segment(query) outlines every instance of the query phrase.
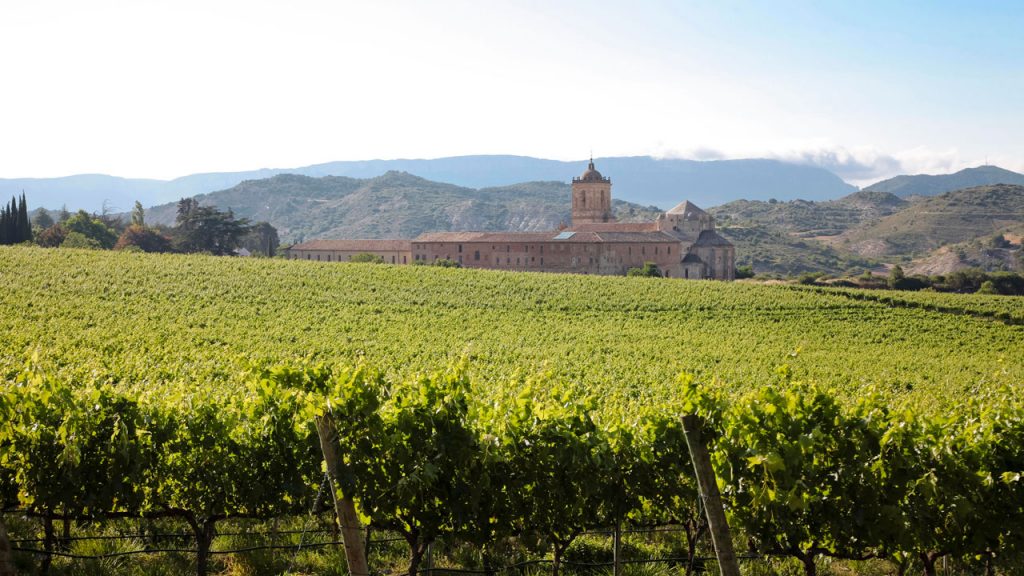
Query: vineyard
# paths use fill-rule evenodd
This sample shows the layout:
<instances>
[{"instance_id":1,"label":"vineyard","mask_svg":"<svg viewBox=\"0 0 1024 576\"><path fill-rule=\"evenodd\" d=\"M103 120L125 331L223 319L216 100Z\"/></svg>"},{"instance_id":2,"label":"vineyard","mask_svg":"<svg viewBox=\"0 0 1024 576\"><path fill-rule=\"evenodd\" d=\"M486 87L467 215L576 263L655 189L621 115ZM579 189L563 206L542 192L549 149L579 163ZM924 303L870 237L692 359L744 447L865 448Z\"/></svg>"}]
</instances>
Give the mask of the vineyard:
<instances>
[{"instance_id":1,"label":"vineyard","mask_svg":"<svg viewBox=\"0 0 1024 576\"><path fill-rule=\"evenodd\" d=\"M124 521L178 522L192 534L194 574L208 571L225 526L307 516L333 499L354 502L358 524L398 536L405 560L369 566L371 573L418 572L433 543L458 541L473 552L473 568L495 574L523 549L545 558L556 575L587 532L657 526L681 527L683 569L690 572L709 544L680 417L694 412L702 417L738 548L750 555L789 558L807 575L830 562L882 561L888 573L939 572L944 558L958 571L1012 574L1024 570L1024 378L1024 306L1019 298L882 293L866 299L851 291L650 279L602 278L407 267L4 248L0 250L0 423L0 488L12 541L41 543L15 546L15 559L24 570L60 570L60 524L88 532ZM333 429L328 443L341 453L332 493L324 497L324 421Z\"/></svg>"}]
</instances>

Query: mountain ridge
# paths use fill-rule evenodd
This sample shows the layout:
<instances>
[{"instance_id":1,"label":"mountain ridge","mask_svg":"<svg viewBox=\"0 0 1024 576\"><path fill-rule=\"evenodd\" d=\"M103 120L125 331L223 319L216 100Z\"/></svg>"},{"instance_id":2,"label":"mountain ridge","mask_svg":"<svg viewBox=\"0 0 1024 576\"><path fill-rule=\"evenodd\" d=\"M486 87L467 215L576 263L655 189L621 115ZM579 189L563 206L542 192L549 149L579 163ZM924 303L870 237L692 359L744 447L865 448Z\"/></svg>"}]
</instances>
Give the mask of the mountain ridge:
<instances>
[{"instance_id":1,"label":"mountain ridge","mask_svg":"<svg viewBox=\"0 0 1024 576\"><path fill-rule=\"evenodd\" d=\"M117 209L128 210L137 200L149 206L230 188L242 182L287 173L317 177L322 176L374 177L391 170L410 172L432 180L478 189L535 181L569 181L585 169L586 161L562 161L511 155L475 155L425 159L336 161L295 168L192 174L170 180L130 179L101 175L73 176L49 179L0 179L0 195L26 191L34 205L54 209L66 204L71 211L80 208L99 212L104 200ZM834 174L822 168L770 159L715 160L703 161L643 156L595 158L598 169L612 178L614 197L631 202L669 209L682 198L687 198L699 205L710 206L741 198L764 199L827 199L841 196L857 190Z\"/></svg>"},{"instance_id":2,"label":"mountain ridge","mask_svg":"<svg viewBox=\"0 0 1024 576\"><path fill-rule=\"evenodd\" d=\"M245 181L227 190L196 196L200 204L233 210L236 215L255 221L268 221L277 228L284 243L320 238L412 238L424 232L464 230L498 231L503 230L531 231L555 229L570 216L570 186L563 182L529 182L507 186L475 189L437 182L403 172L391 171L373 178L359 179L342 176L315 177L284 174L265 179ZM656 208L615 200L612 208L622 221L653 220L660 212ZM152 224L172 225L176 215L176 202L147 209L146 220Z\"/></svg>"},{"instance_id":3,"label":"mountain ridge","mask_svg":"<svg viewBox=\"0 0 1024 576\"><path fill-rule=\"evenodd\" d=\"M934 196L957 190L980 186L1002 184L1024 185L1024 175L992 165L984 165L976 167L967 168L951 174L935 174L901 175L881 181L864 188L866 191L889 192L903 198L914 196Z\"/></svg>"}]
</instances>

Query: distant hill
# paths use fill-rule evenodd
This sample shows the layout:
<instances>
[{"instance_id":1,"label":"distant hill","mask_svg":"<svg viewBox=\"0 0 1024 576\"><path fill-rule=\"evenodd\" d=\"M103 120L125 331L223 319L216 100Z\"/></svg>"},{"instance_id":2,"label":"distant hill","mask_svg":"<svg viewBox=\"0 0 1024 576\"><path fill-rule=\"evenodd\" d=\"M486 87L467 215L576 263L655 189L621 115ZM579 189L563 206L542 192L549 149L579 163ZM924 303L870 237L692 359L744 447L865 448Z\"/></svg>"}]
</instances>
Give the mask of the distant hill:
<instances>
[{"instance_id":1,"label":"distant hill","mask_svg":"<svg viewBox=\"0 0 1024 576\"><path fill-rule=\"evenodd\" d=\"M839 274L855 268L869 268L877 266L877 262L856 253L841 250L820 241L819 237L837 235L852 228L893 213L907 206L908 202L888 193L860 191L836 200L817 202L797 200L787 202L739 200L708 209L716 219L720 232L737 246L737 265L750 265L756 272L793 275L805 272L820 272Z\"/></svg>"},{"instance_id":2,"label":"distant hill","mask_svg":"<svg viewBox=\"0 0 1024 576\"><path fill-rule=\"evenodd\" d=\"M586 161L567 162L520 156L485 155L452 157L426 160L392 160L344 161L294 168L189 175L169 181L126 179L102 175L86 175L47 179L0 179L0 197L26 192L33 208L40 206L53 209L66 205L71 210L99 211L105 200L116 210L129 210L136 200L150 206L233 187L243 181L262 179L285 173L317 177L340 176L365 179L379 176L389 171L405 171L432 180L469 188L490 188L530 181L551 181L567 183L585 169ZM597 168L613 180L613 196L626 201L668 209L685 198L701 206L712 206L743 198L753 200L834 199L857 190L825 169L764 159L701 161L644 157L610 157L596 159Z\"/></svg>"},{"instance_id":3,"label":"distant hill","mask_svg":"<svg viewBox=\"0 0 1024 576\"><path fill-rule=\"evenodd\" d=\"M833 245L870 257L924 257L929 253L947 245L989 238L1005 231L1018 229L1024 222L1024 186L999 184L954 191L912 203L905 208L870 224L851 229L837 237Z\"/></svg>"},{"instance_id":4,"label":"distant hill","mask_svg":"<svg viewBox=\"0 0 1024 576\"><path fill-rule=\"evenodd\" d=\"M822 202L793 201L787 202L739 201L708 209L716 218L722 234L736 244L738 265L754 265L755 271L792 274L807 271L837 273L852 269L870 267L882 262L903 264L909 273L942 274L969 267L989 269L1020 269L1024 264L1019 242L1020 231L1024 229L1024 186L998 184L954 191L931 197L920 197L912 202L887 192L864 190L837 200ZM995 239L1004 233L1015 242L1006 247Z\"/></svg>"},{"instance_id":5,"label":"distant hill","mask_svg":"<svg viewBox=\"0 0 1024 576\"><path fill-rule=\"evenodd\" d=\"M879 182L865 188L864 190L891 193L904 198L911 196L933 196L956 190L980 186L999 184L1007 184L1024 185L1024 175L997 167L988 165L962 170L953 174L935 175L902 175Z\"/></svg>"},{"instance_id":6,"label":"distant hill","mask_svg":"<svg viewBox=\"0 0 1024 576\"><path fill-rule=\"evenodd\" d=\"M855 226L889 215L902 209L908 205L907 201L888 193L880 192L860 191L836 200L818 202L795 200L786 202L741 200L710 208L709 212L722 224L735 223L773 228L806 237L836 235Z\"/></svg>"},{"instance_id":7,"label":"distant hill","mask_svg":"<svg viewBox=\"0 0 1024 576\"><path fill-rule=\"evenodd\" d=\"M196 196L200 203L233 210L236 215L256 221L268 221L277 228L284 243L321 238L412 238L427 231L471 230L506 230L527 231L556 229L561 222L568 222L570 215L570 186L563 182L531 182L501 187L474 189L436 182L406 173L393 171L371 179L330 176L317 178L297 175L281 175L259 180L246 181L227 190ZM658 209L615 200L612 208L622 221L649 221L657 217ZM147 209L146 221L152 224L173 224L176 214L176 202Z\"/></svg>"}]
</instances>

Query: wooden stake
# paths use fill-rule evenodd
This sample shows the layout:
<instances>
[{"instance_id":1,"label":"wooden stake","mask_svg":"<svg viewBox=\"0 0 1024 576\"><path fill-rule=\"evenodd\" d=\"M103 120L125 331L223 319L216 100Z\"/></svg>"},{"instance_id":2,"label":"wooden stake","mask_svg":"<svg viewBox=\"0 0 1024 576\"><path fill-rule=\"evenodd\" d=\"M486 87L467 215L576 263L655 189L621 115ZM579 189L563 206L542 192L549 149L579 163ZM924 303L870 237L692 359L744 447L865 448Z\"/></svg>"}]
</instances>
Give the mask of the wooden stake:
<instances>
[{"instance_id":1,"label":"wooden stake","mask_svg":"<svg viewBox=\"0 0 1024 576\"><path fill-rule=\"evenodd\" d=\"M337 445L338 434L332 418L328 415L315 418L316 425L331 487L337 518L341 528L349 572L350 576L369 576L368 564L366 558L366 544L363 540L363 533L351 494L340 494L338 487L339 468L341 461Z\"/></svg>"},{"instance_id":2,"label":"wooden stake","mask_svg":"<svg viewBox=\"0 0 1024 576\"><path fill-rule=\"evenodd\" d=\"M613 576L621 576L622 571L621 560L621 524L617 523L614 528L613 535Z\"/></svg>"},{"instance_id":3,"label":"wooden stake","mask_svg":"<svg viewBox=\"0 0 1024 576\"><path fill-rule=\"evenodd\" d=\"M701 421L695 414L682 417L683 427L698 483L699 495L703 502L720 570L721 576L739 576L739 570L721 498L707 448L702 437Z\"/></svg>"}]
</instances>

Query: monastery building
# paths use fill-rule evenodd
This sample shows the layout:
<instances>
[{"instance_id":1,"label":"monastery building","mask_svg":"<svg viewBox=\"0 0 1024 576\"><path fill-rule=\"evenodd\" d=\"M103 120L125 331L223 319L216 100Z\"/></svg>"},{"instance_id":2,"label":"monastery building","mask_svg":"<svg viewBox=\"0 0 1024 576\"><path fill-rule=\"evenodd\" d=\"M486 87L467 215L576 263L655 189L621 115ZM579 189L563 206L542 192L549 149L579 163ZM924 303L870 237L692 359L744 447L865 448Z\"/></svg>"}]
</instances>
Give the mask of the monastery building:
<instances>
[{"instance_id":1,"label":"monastery building","mask_svg":"<svg viewBox=\"0 0 1024 576\"><path fill-rule=\"evenodd\" d=\"M288 258L327 261L348 261L354 254L369 253L381 256L387 264L430 263L446 258L468 268L612 275L625 275L630 268L641 268L647 262L654 262L666 277L731 280L735 278L735 248L715 231L714 220L709 214L687 201L660 215L656 221L647 223L617 223L611 211L611 179L597 172L591 159L586 172L572 180L572 224L561 230L546 232L443 232L425 233L412 240L315 240L292 246L288 251Z\"/></svg>"}]
</instances>

